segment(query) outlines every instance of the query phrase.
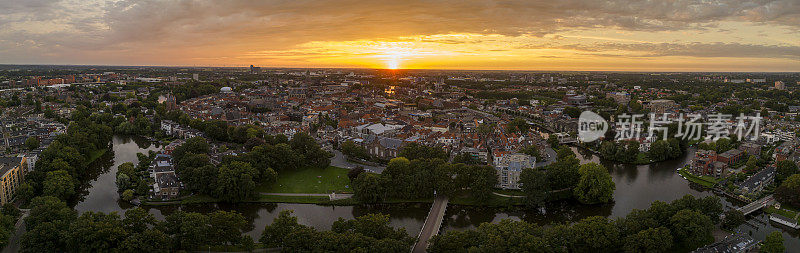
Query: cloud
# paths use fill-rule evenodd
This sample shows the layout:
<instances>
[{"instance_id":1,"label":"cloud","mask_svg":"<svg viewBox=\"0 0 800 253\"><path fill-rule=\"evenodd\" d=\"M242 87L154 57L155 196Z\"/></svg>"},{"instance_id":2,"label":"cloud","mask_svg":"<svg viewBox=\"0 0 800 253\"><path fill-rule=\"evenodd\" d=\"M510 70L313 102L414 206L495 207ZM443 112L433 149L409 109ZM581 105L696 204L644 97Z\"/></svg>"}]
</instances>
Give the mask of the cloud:
<instances>
[{"instance_id":1,"label":"cloud","mask_svg":"<svg viewBox=\"0 0 800 253\"><path fill-rule=\"evenodd\" d=\"M633 52L637 54L615 54L619 56L653 57L666 56L716 57L764 58L783 58L796 60L800 60L800 46L784 45L765 45L751 44L729 43L618 43L596 43L594 44L575 44L559 46L557 48L596 53L606 53L610 51L618 51Z\"/></svg>"},{"instance_id":2,"label":"cloud","mask_svg":"<svg viewBox=\"0 0 800 253\"><path fill-rule=\"evenodd\" d=\"M260 1L238 0L217 1L207 0L0 0L0 59L22 63L30 59L51 59L55 61L68 61L76 58L93 59L114 58L133 61L148 56L160 56L172 59L220 59L260 51L289 51L307 43L319 41L398 40L403 38L424 36L422 41L453 45L486 43L480 39L436 37L443 34L475 34L511 36L531 36L559 41L565 38L557 33L579 29L612 29L647 32L701 30L716 27L719 22L740 22L800 29L800 0L606 0L528 0L506 1L450 0L389 1L338 0L334 1L304 0L270 0ZM672 45L652 44L639 47L660 47L677 52L709 54ZM762 46L771 55L783 57L787 46ZM710 43L720 48L716 51L731 51L735 45ZM753 44L744 48L758 50ZM598 45L581 44L585 48Z\"/></svg>"}]
</instances>

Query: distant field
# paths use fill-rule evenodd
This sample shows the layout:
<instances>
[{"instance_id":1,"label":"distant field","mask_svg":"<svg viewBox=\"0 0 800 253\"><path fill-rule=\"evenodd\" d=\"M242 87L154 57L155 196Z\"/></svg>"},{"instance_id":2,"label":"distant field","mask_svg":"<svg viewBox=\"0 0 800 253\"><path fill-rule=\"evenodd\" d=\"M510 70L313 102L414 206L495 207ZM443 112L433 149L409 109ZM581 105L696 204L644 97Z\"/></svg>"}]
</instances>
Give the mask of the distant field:
<instances>
[{"instance_id":1,"label":"distant field","mask_svg":"<svg viewBox=\"0 0 800 253\"><path fill-rule=\"evenodd\" d=\"M340 192L352 192L352 188L347 187L350 183L347 174L348 169L330 166L325 169L306 168L294 171L279 172L277 182L273 185L269 186L265 185L259 185L257 191L268 193L329 193L333 191Z\"/></svg>"}]
</instances>

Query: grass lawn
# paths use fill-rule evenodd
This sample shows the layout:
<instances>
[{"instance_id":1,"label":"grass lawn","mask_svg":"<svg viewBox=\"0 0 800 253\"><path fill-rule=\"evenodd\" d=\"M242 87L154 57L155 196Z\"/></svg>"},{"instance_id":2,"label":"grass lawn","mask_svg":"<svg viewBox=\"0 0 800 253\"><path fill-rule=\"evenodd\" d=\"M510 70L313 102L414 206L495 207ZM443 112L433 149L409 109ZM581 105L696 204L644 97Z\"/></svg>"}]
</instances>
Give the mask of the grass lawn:
<instances>
[{"instance_id":1,"label":"grass lawn","mask_svg":"<svg viewBox=\"0 0 800 253\"><path fill-rule=\"evenodd\" d=\"M333 191L338 192L352 192L352 188L348 188L350 183L347 175L348 169L330 166L326 169L306 168L295 171L279 172L277 182L272 185L260 185L256 188L258 192L275 193L329 193Z\"/></svg>"},{"instance_id":2,"label":"grass lawn","mask_svg":"<svg viewBox=\"0 0 800 253\"><path fill-rule=\"evenodd\" d=\"M702 185L709 188L711 188L720 180L710 176L697 176L692 174L687 171L685 167L679 170L679 174L683 176L688 180Z\"/></svg>"},{"instance_id":3,"label":"grass lawn","mask_svg":"<svg viewBox=\"0 0 800 253\"><path fill-rule=\"evenodd\" d=\"M96 150L90 153L90 155L87 160L87 165L91 164L93 162L102 156L106 153L108 149L98 149L100 150Z\"/></svg>"},{"instance_id":4,"label":"grass lawn","mask_svg":"<svg viewBox=\"0 0 800 253\"><path fill-rule=\"evenodd\" d=\"M329 197L305 196L286 196L264 195L260 195L258 202L277 203L295 203L314 204L325 203L330 202Z\"/></svg>"},{"instance_id":5,"label":"grass lawn","mask_svg":"<svg viewBox=\"0 0 800 253\"><path fill-rule=\"evenodd\" d=\"M641 153L641 152L637 154L636 162L635 160L634 164L640 165L652 163L652 162L649 158L646 153Z\"/></svg>"},{"instance_id":6,"label":"grass lawn","mask_svg":"<svg viewBox=\"0 0 800 253\"><path fill-rule=\"evenodd\" d=\"M791 219L794 219L797 214L797 212L783 208L779 209L774 208L776 207L770 206L765 209L765 212L769 213L773 213L778 214Z\"/></svg>"},{"instance_id":7,"label":"grass lawn","mask_svg":"<svg viewBox=\"0 0 800 253\"><path fill-rule=\"evenodd\" d=\"M493 191L500 194L515 196L525 196L525 193L520 190L501 189L494 189Z\"/></svg>"}]
</instances>

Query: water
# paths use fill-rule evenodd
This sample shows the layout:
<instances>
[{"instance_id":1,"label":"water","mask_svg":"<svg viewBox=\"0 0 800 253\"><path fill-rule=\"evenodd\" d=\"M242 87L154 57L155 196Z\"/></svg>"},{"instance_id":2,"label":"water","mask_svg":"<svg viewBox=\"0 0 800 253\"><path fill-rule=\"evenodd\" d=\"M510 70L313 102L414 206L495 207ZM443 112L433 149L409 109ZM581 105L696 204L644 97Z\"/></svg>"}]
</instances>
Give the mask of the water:
<instances>
[{"instance_id":1,"label":"water","mask_svg":"<svg viewBox=\"0 0 800 253\"><path fill-rule=\"evenodd\" d=\"M206 213L217 210L236 211L244 216L248 222L247 234L257 239L266 225L271 224L282 210L294 210L294 214L301 224L312 226L320 230L328 230L333 223L340 218L350 219L370 213L381 213L390 215L390 224L394 227L406 229L410 235L415 236L421 228L431 204L379 205L339 206L324 206L307 204L271 203L269 204L214 204L175 206L144 207L158 219L162 219L167 215L178 210ZM151 150L158 151L160 147L149 142L142 138L114 136L112 140L113 144L112 150L96 161L94 166L96 179L89 181L83 192L84 197L74 208L81 213L88 211L111 212L117 212L121 215L127 210L135 206L120 200L117 192L116 179L117 166L126 162L138 163L137 153L146 153Z\"/></svg>"},{"instance_id":2,"label":"water","mask_svg":"<svg viewBox=\"0 0 800 253\"><path fill-rule=\"evenodd\" d=\"M709 196L714 193L692 185L675 172L693 158L693 149L678 159L647 165L621 165L603 160L587 151L573 148L582 163L597 162L607 167L616 186L614 203L592 206L581 205L573 201L562 201L548 204L547 208L532 211L450 205L447 210L442 231L472 229L484 222L498 222L503 219L523 220L543 225L560 222L574 222L589 216L621 217L636 209L647 209L654 200L669 202L688 194L700 197ZM326 231L339 218L349 219L369 213L382 213L390 215L391 226L405 228L410 235L415 236L421 228L431 204L377 205L345 206L325 206L305 204L274 203L276 204L209 204L203 205L144 207L159 219L177 210L200 212L211 212L215 210L234 210L245 216L248 222L247 234L257 239L266 225L270 224L282 210L293 210L300 223ZM138 163L136 152L145 153L150 150L159 150L158 146L140 138L114 136L112 152L107 153L96 164L95 180L89 181L84 192L85 196L75 207L79 212L91 211L116 212L122 213L133 206L120 200L116 191L115 178L117 166L125 162ZM788 248L800 248L798 232L770 222L767 215L759 213L749 217L751 225L742 225L739 229L745 233L751 233L755 239L762 240L772 231L782 231ZM723 198L723 203L727 206L739 206L743 204Z\"/></svg>"}]
</instances>

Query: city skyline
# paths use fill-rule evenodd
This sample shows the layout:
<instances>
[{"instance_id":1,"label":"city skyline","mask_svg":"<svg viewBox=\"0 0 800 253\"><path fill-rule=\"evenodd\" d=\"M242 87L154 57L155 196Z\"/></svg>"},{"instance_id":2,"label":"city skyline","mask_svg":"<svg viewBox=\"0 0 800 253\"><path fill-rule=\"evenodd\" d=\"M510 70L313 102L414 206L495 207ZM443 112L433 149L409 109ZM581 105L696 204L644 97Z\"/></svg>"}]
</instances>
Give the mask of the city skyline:
<instances>
[{"instance_id":1,"label":"city skyline","mask_svg":"<svg viewBox=\"0 0 800 253\"><path fill-rule=\"evenodd\" d=\"M800 4L795 1L601 1L474 1L378 2L336 1L325 2L283 1L256 2L242 1L96 1L0 1L0 64L132 65L177 66L250 66L305 68L343 68L485 70L594 71L730 71L787 72L800 70Z\"/></svg>"}]
</instances>

